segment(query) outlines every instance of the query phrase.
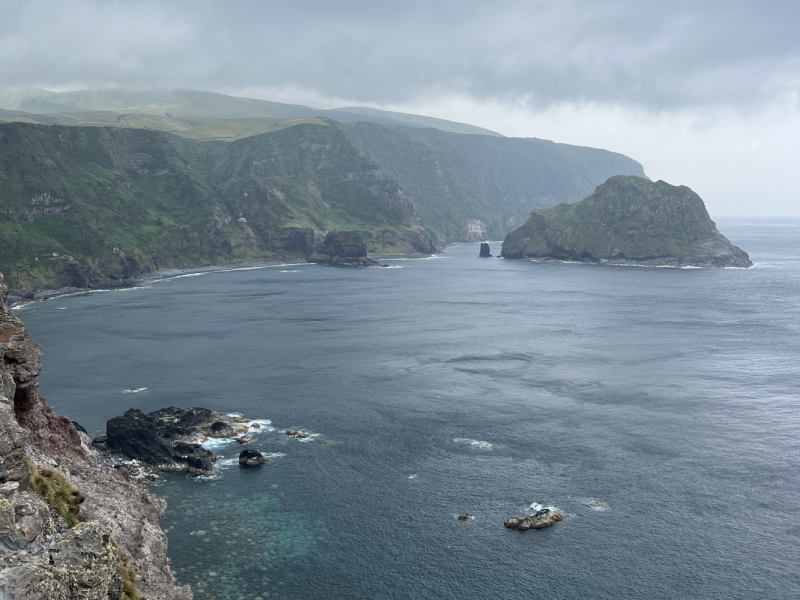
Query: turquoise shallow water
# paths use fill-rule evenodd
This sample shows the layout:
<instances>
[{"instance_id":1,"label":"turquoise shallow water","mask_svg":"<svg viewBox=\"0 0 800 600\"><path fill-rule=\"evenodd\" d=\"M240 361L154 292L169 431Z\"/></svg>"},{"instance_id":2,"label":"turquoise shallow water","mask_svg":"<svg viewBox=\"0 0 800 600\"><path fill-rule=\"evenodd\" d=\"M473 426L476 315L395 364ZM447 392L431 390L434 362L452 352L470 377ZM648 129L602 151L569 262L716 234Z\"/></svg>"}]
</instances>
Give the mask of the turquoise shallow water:
<instances>
[{"instance_id":1,"label":"turquoise shallow water","mask_svg":"<svg viewBox=\"0 0 800 600\"><path fill-rule=\"evenodd\" d=\"M178 580L192 585L198 598L455 598L464 599L800 598L800 402L798 398L800 341L800 221L721 222L721 230L750 253L757 265L749 271L615 267L477 259L478 245L462 245L435 259L392 262L394 269L342 269L312 265L210 274L158 282L148 288L65 298L26 307L21 315L46 352L41 392L56 409L100 434L106 420L134 405L146 411L170 405L199 406L271 420L278 431L259 433L253 447L279 455L258 471L226 464L216 480L170 475L155 490L170 502L164 523ZM532 502L559 507L568 517L548 530L522 533L504 530L503 519L523 512ZM289 426L321 434L308 443L287 438L283 432ZM216 450L225 462L240 449L224 445ZM122 392L133 386L148 388L137 395ZM474 513L475 520L457 521L461 512ZM588 506L594 499L607 505L604 511Z\"/></svg>"}]
</instances>

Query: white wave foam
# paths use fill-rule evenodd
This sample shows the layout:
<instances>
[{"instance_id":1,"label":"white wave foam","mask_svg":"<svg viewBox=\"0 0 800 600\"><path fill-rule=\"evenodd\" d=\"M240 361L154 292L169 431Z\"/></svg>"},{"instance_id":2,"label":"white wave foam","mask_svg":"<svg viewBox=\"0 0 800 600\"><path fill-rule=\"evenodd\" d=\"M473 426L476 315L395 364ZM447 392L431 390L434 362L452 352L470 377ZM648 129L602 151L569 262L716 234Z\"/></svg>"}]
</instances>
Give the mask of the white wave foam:
<instances>
[{"instance_id":1,"label":"white wave foam","mask_svg":"<svg viewBox=\"0 0 800 600\"><path fill-rule=\"evenodd\" d=\"M279 272L284 273L298 273L301 271L299 270L282 270Z\"/></svg>"},{"instance_id":2,"label":"white wave foam","mask_svg":"<svg viewBox=\"0 0 800 600\"><path fill-rule=\"evenodd\" d=\"M490 450L493 448L493 444L482 440L478 440L466 438L454 438L453 442L458 443L467 444L471 447L478 449L485 450Z\"/></svg>"},{"instance_id":3,"label":"white wave foam","mask_svg":"<svg viewBox=\"0 0 800 600\"><path fill-rule=\"evenodd\" d=\"M149 388L143 387L139 388L131 388L123 391L123 393L138 393L144 391L145 391Z\"/></svg>"},{"instance_id":4,"label":"white wave foam","mask_svg":"<svg viewBox=\"0 0 800 600\"><path fill-rule=\"evenodd\" d=\"M210 451L214 452L214 449L222 448L228 445L234 441L234 438L209 438L199 444L202 446L202 447Z\"/></svg>"},{"instance_id":5,"label":"white wave foam","mask_svg":"<svg viewBox=\"0 0 800 600\"><path fill-rule=\"evenodd\" d=\"M543 509L547 509L553 511L560 510L554 506L550 505L545 506L540 504L536 502L533 502L530 506L529 508L533 511L538 511Z\"/></svg>"},{"instance_id":6,"label":"white wave foam","mask_svg":"<svg viewBox=\"0 0 800 600\"><path fill-rule=\"evenodd\" d=\"M394 269L400 269L404 268L403 266L399 265L389 265L383 268Z\"/></svg>"},{"instance_id":7,"label":"white wave foam","mask_svg":"<svg viewBox=\"0 0 800 600\"><path fill-rule=\"evenodd\" d=\"M583 501L582 503L592 510L599 512L606 512L610 508L607 503L594 498L590 498Z\"/></svg>"}]
</instances>

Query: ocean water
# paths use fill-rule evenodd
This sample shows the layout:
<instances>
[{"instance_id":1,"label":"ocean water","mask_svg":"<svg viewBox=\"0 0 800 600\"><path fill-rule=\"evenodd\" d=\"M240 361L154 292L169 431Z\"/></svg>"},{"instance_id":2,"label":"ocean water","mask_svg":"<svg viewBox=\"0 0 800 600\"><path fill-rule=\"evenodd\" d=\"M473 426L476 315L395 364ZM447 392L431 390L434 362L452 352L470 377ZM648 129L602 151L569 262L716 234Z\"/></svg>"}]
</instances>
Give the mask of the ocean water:
<instances>
[{"instance_id":1,"label":"ocean water","mask_svg":"<svg viewBox=\"0 0 800 600\"><path fill-rule=\"evenodd\" d=\"M722 231L751 254L754 268L713 270L600 266L479 259L477 244L461 245L433 259L392 261L393 269L349 269L310 265L227 272L157 282L146 288L63 298L24 307L20 314L45 350L41 392L56 409L101 434L106 420L133 406L149 411L169 405L199 406L271 421L275 431L262 430L251 447L274 454L271 462L258 469L241 469L234 461L240 446L219 444L220 476L209 479L170 474L154 489L170 502L164 523L178 580L192 585L197 598L236 599L266 598L623 599L800 599L800 221L733 221L720 223ZM528 511L533 503L562 509L567 518L549 529L522 533L504 529L503 519ZM286 427L320 434L307 441L286 438ZM464 523L455 517L465 511L475 516ZM148 388L138 394L124 394L131 387Z\"/></svg>"}]
</instances>

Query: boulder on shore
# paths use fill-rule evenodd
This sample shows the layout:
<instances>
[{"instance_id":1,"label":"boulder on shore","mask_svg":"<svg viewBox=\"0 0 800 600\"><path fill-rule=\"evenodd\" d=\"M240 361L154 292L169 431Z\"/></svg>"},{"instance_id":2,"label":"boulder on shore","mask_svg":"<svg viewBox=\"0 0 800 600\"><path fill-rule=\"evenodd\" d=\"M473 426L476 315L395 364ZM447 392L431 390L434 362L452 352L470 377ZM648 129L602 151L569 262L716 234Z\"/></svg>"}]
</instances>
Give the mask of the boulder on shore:
<instances>
[{"instance_id":1,"label":"boulder on shore","mask_svg":"<svg viewBox=\"0 0 800 600\"><path fill-rule=\"evenodd\" d=\"M481 243L480 248L479 257L492 257L492 255L490 251L490 247L488 243Z\"/></svg>"},{"instance_id":2,"label":"boulder on shore","mask_svg":"<svg viewBox=\"0 0 800 600\"><path fill-rule=\"evenodd\" d=\"M243 466L256 466L270 461L270 458L263 456L260 452L250 449L244 449L239 456L239 464Z\"/></svg>"},{"instance_id":3,"label":"boulder on shore","mask_svg":"<svg viewBox=\"0 0 800 600\"><path fill-rule=\"evenodd\" d=\"M544 508L531 515L526 514L518 517L514 517L507 519L504 523L505 527L519 530L520 531L525 531L529 529L539 529L549 527L555 523L564 519L563 515L560 511Z\"/></svg>"}]
</instances>

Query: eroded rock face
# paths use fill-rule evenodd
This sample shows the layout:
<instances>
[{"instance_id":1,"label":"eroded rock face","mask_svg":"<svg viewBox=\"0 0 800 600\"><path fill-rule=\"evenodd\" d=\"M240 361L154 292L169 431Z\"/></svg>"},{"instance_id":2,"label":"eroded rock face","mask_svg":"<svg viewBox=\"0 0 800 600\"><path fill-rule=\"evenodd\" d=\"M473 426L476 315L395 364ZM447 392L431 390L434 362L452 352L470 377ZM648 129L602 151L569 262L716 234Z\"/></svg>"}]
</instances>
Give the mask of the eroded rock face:
<instances>
[{"instance_id":1,"label":"eroded rock face","mask_svg":"<svg viewBox=\"0 0 800 600\"><path fill-rule=\"evenodd\" d=\"M43 516L37 521L47 524L49 531L39 531L37 537L48 547L12 554L0 574L0 597L51 600L118 600L122 598L123 590L118 554L112 543L109 530L96 522L78 524L74 528L56 527L49 518Z\"/></svg>"},{"instance_id":2,"label":"eroded rock face","mask_svg":"<svg viewBox=\"0 0 800 600\"><path fill-rule=\"evenodd\" d=\"M555 523L564 519L563 515L560 511L544 508L531 515L522 515L518 517L514 517L507 519L504 523L505 527L525 531L531 529L539 529L549 527Z\"/></svg>"},{"instance_id":3,"label":"eroded rock face","mask_svg":"<svg viewBox=\"0 0 800 600\"><path fill-rule=\"evenodd\" d=\"M480 248L479 257L492 257L491 251L488 243L481 243Z\"/></svg>"},{"instance_id":4,"label":"eroded rock face","mask_svg":"<svg viewBox=\"0 0 800 600\"><path fill-rule=\"evenodd\" d=\"M122 598L122 584L117 546L137 571L139 591L149 600L192 600L191 589L175 587L167 556L167 539L158 525L167 504L100 460L85 433L80 434L68 419L55 415L37 391L42 352L41 347L31 340L22 322L11 314L6 303L7 289L0 274L0 386L0 598L20 600L117 600ZM57 470L87 497L80 509L80 522L71 530L56 511L48 506L42 496L31 490L29 460L41 466Z\"/></svg>"}]
</instances>

